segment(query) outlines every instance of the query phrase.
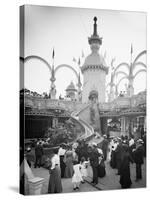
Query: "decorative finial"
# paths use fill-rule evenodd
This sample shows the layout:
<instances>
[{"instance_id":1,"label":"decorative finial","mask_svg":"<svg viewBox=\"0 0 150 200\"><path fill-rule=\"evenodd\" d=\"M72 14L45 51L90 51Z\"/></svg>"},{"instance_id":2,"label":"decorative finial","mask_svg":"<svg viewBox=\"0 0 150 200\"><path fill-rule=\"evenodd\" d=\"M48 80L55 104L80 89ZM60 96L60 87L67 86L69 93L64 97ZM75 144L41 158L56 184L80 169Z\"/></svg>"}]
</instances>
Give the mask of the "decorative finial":
<instances>
[{"instance_id":1,"label":"decorative finial","mask_svg":"<svg viewBox=\"0 0 150 200\"><path fill-rule=\"evenodd\" d=\"M93 35L96 36L97 36L97 26L96 21L97 23L97 17L95 15L94 20L94 30Z\"/></svg>"},{"instance_id":2,"label":"decorative finial","mask_svg":"<svg viewBox=\"0 0 150 200\"><path fill-rule=\"evenodd\" d=\"M96 25L97 18L95 15L94 20L94 21Z\"/></svg>"},{"instance_id":3,"label":"decorative finial","mask_svg":"<svg viewBox=\"0 0 150 200\"><path fill-rule=\"evenodd\" d=\"M92 19L94 20L93 29L93 35L90 35L92 36L88 38L88 41L91 47L92 49L93 47L96 51L100 48L99 47L102 43L102 38L100 37L99 36L97 32L97 17L96 16ZM96 43L98 44L96 48L97 48L97 50L94 48L96 47L91 44Z\"/></svg>"}]
</instances>

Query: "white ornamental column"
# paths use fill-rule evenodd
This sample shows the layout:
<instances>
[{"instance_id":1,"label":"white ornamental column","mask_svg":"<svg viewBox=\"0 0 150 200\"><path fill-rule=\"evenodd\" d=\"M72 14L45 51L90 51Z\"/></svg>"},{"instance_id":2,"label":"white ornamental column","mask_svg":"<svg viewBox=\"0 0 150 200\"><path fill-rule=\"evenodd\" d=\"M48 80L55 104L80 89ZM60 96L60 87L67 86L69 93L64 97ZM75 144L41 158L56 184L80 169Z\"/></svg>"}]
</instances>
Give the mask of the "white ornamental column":
<instances>
[{"instance_id":1,"label":"white ornamental column","mask_svg":"<svg viewBox=\"0 0 150 200\"><path fill-rule=\"evenodd\" d=\"M27 177L27 182L29 186L29 195L37 195L41 194L42 187L44 182L44 178L36 177L34 175L25 158L21 165L20 170L20 175L25 173L25 174Z\"/></svg>"}]
</instances>

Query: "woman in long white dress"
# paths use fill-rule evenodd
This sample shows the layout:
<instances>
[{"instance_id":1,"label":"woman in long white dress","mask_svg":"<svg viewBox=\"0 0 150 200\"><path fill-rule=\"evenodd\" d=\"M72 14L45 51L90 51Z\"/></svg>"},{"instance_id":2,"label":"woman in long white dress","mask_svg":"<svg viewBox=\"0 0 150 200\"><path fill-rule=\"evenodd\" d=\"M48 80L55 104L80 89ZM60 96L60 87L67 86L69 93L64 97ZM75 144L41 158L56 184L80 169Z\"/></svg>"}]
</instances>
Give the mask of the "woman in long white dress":
<instances>
[{"instance_id":1,"label":"woman in long white dress","mask_svg":"<svg viewBox=\"0 0 150 200\"><path fill-rule=\"evenodd\" d=\"M72 180L73 186L74 191L75 190L79 189L79 188L81 181L83 181L82 175L81 172L81 168L82 168L81 164L78 164L77 161L74 161L73 170L74 173L73 174Z\"/></svg>"}]
</instances>

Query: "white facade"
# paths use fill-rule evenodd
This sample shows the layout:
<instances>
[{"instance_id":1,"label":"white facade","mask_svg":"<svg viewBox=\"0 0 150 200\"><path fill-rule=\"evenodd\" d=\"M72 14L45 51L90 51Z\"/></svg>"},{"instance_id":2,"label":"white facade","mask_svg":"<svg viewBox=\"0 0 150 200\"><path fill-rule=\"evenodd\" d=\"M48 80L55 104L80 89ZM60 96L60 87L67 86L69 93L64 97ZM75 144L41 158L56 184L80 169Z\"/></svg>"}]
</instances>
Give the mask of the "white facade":
<instances>
[{"instance_id":1,"label":"white facade","mask_svg":"<svg viewBox=\"0 0 150 200\"><path fill-rule=\"evenodd\" d=\"M108 68L106 65L105 60L103 56L99 54L100 45L102 44L102 39L97 33L97 25L96 23L97 19L98 18L94 17L94 28L93 35L90 35L92 36L88 38L88 40L91 50L91 54L87 56L83 65L81 69L83 76L83 84L82 97L82 101L83 103L87 103L89 100L89 95L92 91L97 95L95 95L98 102L102 103L105 102L105 89L106 75L108 72Z\"/></svg>"},{"instance_id":2,"label":"white facade","mask_svg":"<svg viewBox=\"0 0 150 200\"><path fill-rule=\"evenodd\" d=\"M82 98L82 102L85 103L89 101L89 95L91 91L96 90L98 93L98 102L105 102L105 88L106 76L106 72L100 69L89 69L85 71L83 75L83 87Z\"/></svg>"}]
</instances>

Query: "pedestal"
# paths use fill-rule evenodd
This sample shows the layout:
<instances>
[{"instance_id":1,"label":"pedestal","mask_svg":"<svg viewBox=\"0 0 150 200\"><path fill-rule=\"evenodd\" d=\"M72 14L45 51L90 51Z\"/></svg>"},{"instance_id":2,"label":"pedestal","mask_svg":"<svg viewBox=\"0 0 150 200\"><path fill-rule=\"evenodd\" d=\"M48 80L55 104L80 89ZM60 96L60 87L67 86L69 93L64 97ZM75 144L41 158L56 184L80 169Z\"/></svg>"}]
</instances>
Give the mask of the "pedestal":
<instances>
[{"instance_id":1,"label":"pedestal","mask_svg":"<svg viewBox=\"0 0 150 200\"><path fill-rule=\"evenodd\" d=\"M44 179L45 178L34 177L36 178L33 178L28 180L29 188L29 195L37 195L41 194L41 190L43 185Z\"/></svg>"}]
</instances>

